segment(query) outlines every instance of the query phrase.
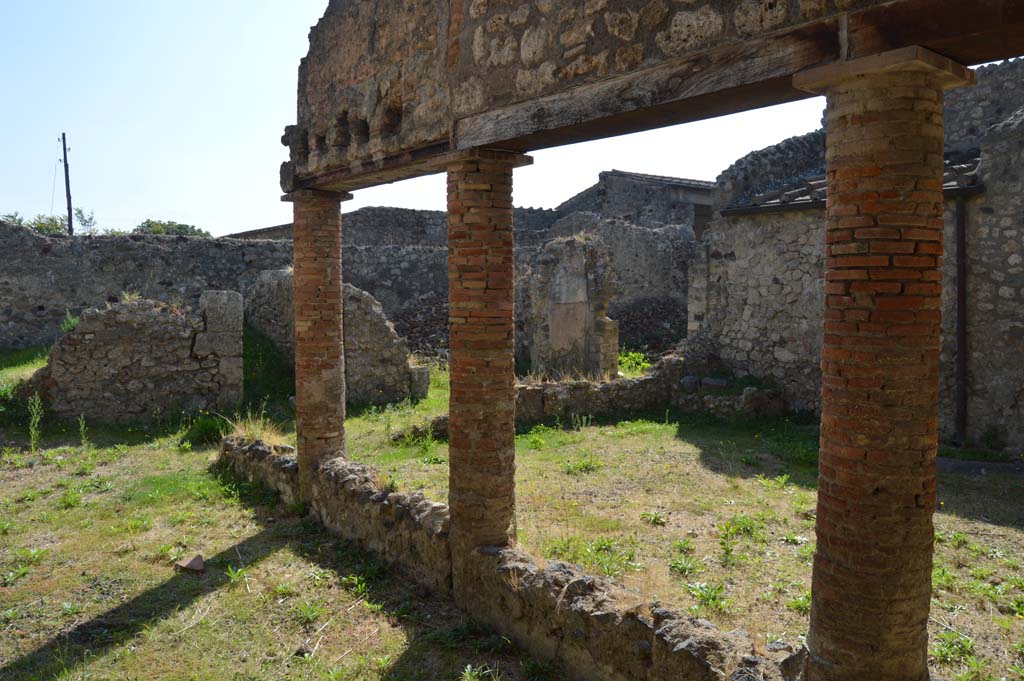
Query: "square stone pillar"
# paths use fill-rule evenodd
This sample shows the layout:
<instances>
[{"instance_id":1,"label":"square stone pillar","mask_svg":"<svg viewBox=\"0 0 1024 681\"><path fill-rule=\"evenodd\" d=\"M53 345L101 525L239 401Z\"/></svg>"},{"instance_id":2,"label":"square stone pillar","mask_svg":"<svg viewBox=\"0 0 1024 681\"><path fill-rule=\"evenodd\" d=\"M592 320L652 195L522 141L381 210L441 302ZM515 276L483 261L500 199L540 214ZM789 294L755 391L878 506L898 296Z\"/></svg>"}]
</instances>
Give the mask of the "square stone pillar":
<instances>
[{"instance_id":1,"label":"square stone pillar","mask_svg":"<svg viewBox=\"0 0 1024 681\"><path fill-rule=\"evenodd\" d=\"M451 535L457 594L463 564L476 548L512 545L515 541L514 320L514 291L512 169L530 162L530 158L510 152L476 150L459 154L448 166L448 249L451 382L449 440Z\"/></svg>"},{"instance_id":2,"label":"square stone pillar","mask_svg":"<svg viewBox=\"0 0 1024 681\"><path fill-rule=\"evenodd\" d=\"M294 283L296 414L297 448L301 499L310 501L313 480L321 463L344 451L345 385L343 318L341 201L351 199L351 195L300 189L286 196L285 200L293 202L294 216L293 259Z\"/></svg>"},{"instance_id":3,"label":"square stone pillar","mask_svg":"<svg viewBox=\"0 0 1024 681\"><path fill-rule=\"evenodd\" d=\"M826 127L828 196L825 279L826 301L822 375L822 407L818 504L806 681L927 681L927 642L934 532L941 293L941 263L943 252L944 89L972 82L971 71L923 48L915 47L818 68L796 75L795 86L827 95Z\"/></svg>"}]
</instances>

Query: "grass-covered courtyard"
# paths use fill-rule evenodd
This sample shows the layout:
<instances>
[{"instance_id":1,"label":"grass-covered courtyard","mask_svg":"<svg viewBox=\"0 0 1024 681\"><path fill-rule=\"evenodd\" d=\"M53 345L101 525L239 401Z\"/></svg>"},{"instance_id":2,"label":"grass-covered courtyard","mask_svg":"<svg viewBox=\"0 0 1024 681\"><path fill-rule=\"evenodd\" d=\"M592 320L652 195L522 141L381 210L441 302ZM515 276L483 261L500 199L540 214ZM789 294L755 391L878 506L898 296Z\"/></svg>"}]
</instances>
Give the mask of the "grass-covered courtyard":
<instances>
[{"instance_id":1,"label":"grass-covered courtyard","mask_svg":"<svg viewBox=\"0 0 1024 681\"><path fill-rule=\"evenodd\" d=\"M25 407L8 399L0 416L0 441L8 441L0 459L0 678L519 679L561 678L499 638L474 628L446 602L429 596L364 552L338 539L260 489L241 483L216 467L214 415L192 422L114 429L92 424L55 424L44 418L38 447L31 451ZM797 644L806 631L814 532L816 435L813 422L797 419L736 423L666 413L618 423L595 423L583 416L568 423L537 426L517 437L519 541L538 557L567 560L621 580L645 597L699 615L727 629L744 628L760 641L783 639ZM940 477L931 655L937 676L967 680L1024 679L1024 479L991 475ZM447 410L447 374L436 369L429 398L416 405L354 410L347 422L349 455L376 466L402 490L420 489L442 501L447 490L447 444L427 438L392 442L391 435ZM38 353L0 360L0 384L29 376ZM265 408L286 442L294 438L286 401L272 399ZM204 576L175 572L174 561L200 553L209 561Z\"/></svg>"}]
</instances>

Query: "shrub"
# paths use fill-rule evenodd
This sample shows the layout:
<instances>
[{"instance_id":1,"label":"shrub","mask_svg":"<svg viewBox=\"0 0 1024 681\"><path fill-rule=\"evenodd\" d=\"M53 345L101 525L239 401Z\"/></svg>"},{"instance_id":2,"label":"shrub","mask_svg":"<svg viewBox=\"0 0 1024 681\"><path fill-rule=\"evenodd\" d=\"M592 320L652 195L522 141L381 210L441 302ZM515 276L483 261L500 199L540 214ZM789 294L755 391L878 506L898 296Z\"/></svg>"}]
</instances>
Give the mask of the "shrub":
<instances>
[{"instance_id":1,"label":"shrub","mask_svg":"<svg viewBox=\"0 0 1024 681\"><path fill-rule=\"evenodd\" d=\"M618 364L620 372L627 376L635 376L642 375L646 370L650 368L651 363L643 352L635 351L621 351L618 357Z\"/></svg>"},{"instance_id":2,"label":"shrub","mask_svg":"<svg viewBox=\"0 0 1024 681\"><path fill-rule=\"evenodd\" d=\"M202 412L191 421L187 431L181 439L180 443L184 445L184 450L188 450L195 446L214 444L219 442L232 428L232 424L222 416Z\"/></svg>"},{"instance_id":3,"label":"shrub","mask_svg":"<svg viewBox=\"0 0 1024 681\"><path fill-rule=\"evenodd\" d=\"M77 317L71 314L70 310L66 310L66 314L64 319L61 324L61 330L63 334L68 334L74 331L78 326L80 319Z\"/></svg>"}]
</instances>

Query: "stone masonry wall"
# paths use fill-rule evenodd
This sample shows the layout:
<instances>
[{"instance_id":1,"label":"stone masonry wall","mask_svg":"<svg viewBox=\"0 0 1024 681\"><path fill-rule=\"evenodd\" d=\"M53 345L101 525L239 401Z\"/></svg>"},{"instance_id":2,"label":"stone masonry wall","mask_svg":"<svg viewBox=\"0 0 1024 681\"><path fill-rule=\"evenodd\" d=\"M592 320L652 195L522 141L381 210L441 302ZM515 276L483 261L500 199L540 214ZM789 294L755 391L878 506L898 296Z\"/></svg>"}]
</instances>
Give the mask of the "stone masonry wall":
<instances>
[{"instance_id":1,"label":"stone masonry wall","mask_svg":"<svg viewBox=\"0 0 1024 681\"><path fill-rule=\"evenodd\" d=\"M400 339L378 303L370 294L346 283L344 287L344 317L345 369L347 402L352 405L383 404L398 402L408 398L420 399L426 396L429 386L429 368L413 365L408 346ZM293 274L291 270L261 271L247 295L247 321L271 339L283 350L290 361L294 361L294 293Z\"/></svg>"},{"instance_id":2,"label":"stone masonry wall","mask_svg":"<svg viewBox=\"0 0 1024 681\"><path fill-rule=\"evenodd\" d=\"M954 90L946 94L945 105L945 132L947 149L958 150L974 150L979 147L989 128L1007 119L1024 100L1024 58L976 68L977 82L973 87Z\"/></svg>"},{"instance_id":3,"label":"stone masonry wall","mask_svg":"<svg viewBox=\"0 0 1024 681\"><path fill-rule=\"evenodd\" d=\"M26 229L0 223L0 251L3 255L3 265L0 269L0 348L17 348L50 343L59 336L61 323L68 311L77 316L86 309L117 302L125 291L137 292L142 298L194 307L205 290L243 290L258 271L286 267L291 263L291 244L287 242L259 241L153 236L44 236Z\"/></svg>"},{"instance_id":4,"label":"stone masonry wall","mask_svg":"<svg viewBox=\"0 0 1024 681\"><path fill-rule=\"evenodd\" d=\"M50 353L48 364L34 376L27 390L39 390L53 412L66 420L83 416L89 420L104 422L142 421L179 412L189 413L204 409L228 410L241 402L243 396L242 331L243 312L241 295L231 291L211 291L201 294L199 314L153 301L123 302L84 311L76 329L59 340Z\"/></svg>"},{"instance_id":5,"label":"stone masonry wall","mask_svg":"<svg viewBox=\"0 0 1024 681\"><path fill-rule=\"evenodd\" d=\"M819 406L820 372L818 365L822 340L824 210L812 209L716 218L704 241L705 252L693 270L690 332L699 329L716 340L723 360L736 371L776 379L792 408L816 410ZM967 200L969 384L969 438L1018 447L1024 446L1024 243L1024 109L985 136L980 173L986 192ZM943 342L940 369L940 433L947 438L953 434L955 382L955 203L947 199L945 217L944 291L942 304Z\"/></svg>"}]
</instances>

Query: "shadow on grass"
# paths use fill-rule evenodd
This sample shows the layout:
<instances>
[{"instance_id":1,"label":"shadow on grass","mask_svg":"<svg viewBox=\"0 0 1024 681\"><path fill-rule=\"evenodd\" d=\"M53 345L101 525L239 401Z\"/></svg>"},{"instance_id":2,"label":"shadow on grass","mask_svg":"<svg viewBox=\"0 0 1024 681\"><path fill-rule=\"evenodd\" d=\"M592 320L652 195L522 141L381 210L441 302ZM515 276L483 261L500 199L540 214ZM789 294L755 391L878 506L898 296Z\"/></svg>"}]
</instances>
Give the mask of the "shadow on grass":
<instances>
[{"instance_id":1,"label":"shadow on grass","mask_svg":"<svg viewBox=\"0 0 1024 681\"><path fill-rule=\"evenodd\" d=\"M503 670L516 666L526 672L515 677L538 681L557 678L554 671L532 661L502 638L462 617L450 601L433 595L393 572L387 564L345 540L328 535L322 526L312 518L283 517L276 493L260 485L246 481L217 463L209 471L224 485L235 487L243 504L255 509L263 530L206 560L207 571L200 575L182 572L122 604L59 634L40 647L0 667L0 679L24 679L62 678L91 660L101 658L153 625L231 583L226 568L238 565L239 560L251 567L286 547L331 574L331 578L344 585L355 584L356 594L393 623L404 627L409 642L402 654L390 662L380 678L389 681L424 679L426 658L433 657L433 662L449 669L452 677L469 664L479 665L498 659ZM359 657L358 651L354 651L351 662ZM329 668L335 661L325 661Z\"/></svg>"}]
</instances>

